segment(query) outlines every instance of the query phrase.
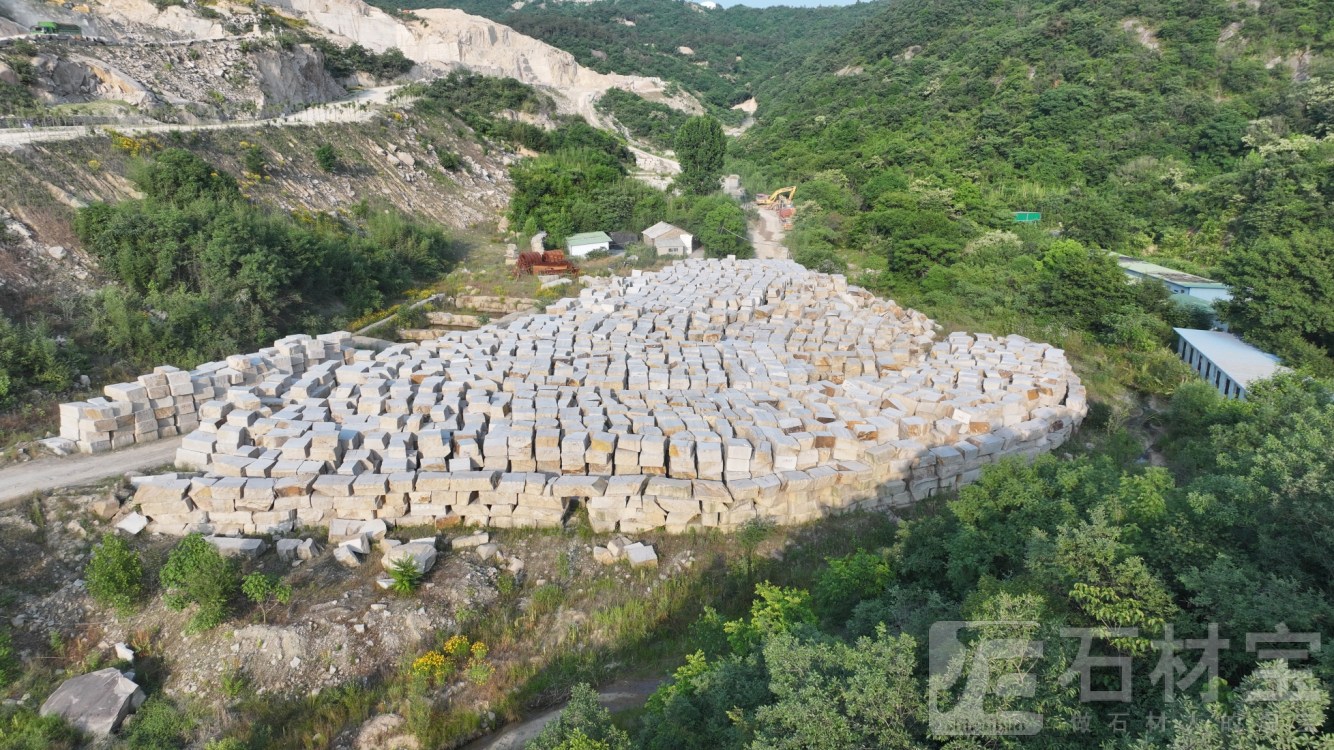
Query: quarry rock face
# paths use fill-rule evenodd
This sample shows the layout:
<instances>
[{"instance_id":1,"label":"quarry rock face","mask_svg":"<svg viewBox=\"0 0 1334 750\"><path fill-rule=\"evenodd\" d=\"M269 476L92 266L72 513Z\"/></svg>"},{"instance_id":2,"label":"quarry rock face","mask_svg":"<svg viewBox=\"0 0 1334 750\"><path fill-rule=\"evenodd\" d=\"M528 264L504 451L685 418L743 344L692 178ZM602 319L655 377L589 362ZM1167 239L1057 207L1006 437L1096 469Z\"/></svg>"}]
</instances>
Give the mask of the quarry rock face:
<instances>
[{"instance_id":1,"label":"quarry rock face","mask_svg":"<svg viewBox=\"0 0 1334 750\"><path fill-rule=\"evenodd\" d=\"M937 341L933 321L831 276L785 261L687 260L658 272L588 280L592 287L523 319L373 352L351 349L346 333L283 339L272 348L187 371L154 372L145 382L107 386L107 400L62 406L62 434L91 449L187 430L177 461L205 471L194 479L167 477L140 484L135 500L158 532L252 534L320 524L336 528L374 520L390 525L557 527L576 506L584 506L597 532L734 528L755 517L797 524L840 510L900 508L976 479L985 465L1011 455L1033 456L1063 443L1087 411L1084 390L1061 350L1028 339L956 333Z\"/></svg>"},{"instance_id":2,"label":"quarry rock face","mask_svg":"<svg viewBox=\"0 0 1334 750\"><path fill-rule=\"evenodd\" d=\"M40 708L40 716L58 715L83 732L98 736L107 736L118 727L127 714L140 706L146 697L138 685L114 668L107 668L65 680Z\"/></svg>"}]
</instances>

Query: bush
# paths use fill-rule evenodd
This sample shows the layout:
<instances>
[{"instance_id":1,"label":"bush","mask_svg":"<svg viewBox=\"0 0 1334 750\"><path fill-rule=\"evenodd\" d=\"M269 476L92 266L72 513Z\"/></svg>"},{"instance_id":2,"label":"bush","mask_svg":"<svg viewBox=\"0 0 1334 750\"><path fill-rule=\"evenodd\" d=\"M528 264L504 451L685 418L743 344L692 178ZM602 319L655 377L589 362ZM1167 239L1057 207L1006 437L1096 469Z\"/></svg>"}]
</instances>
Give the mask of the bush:
<instances>
[{"instance_id":1,"label":"bush","mask_svg":"<svg viewBox=\"0 0 1334 750\"><path fill-rule=\"evenodd\" d=\"M20 673L20 665L13 651L12 638L8 630L0 630L0 687L8 686L17 679Z\"/></svg>"},{"instance_id":2,"label":"bush","mask_svg":"<svg viewBox=\"0 0 1334 750\"><path fill-rule=\"evenodd\" d=\"M596 691L586 683L574 685L569 702L556 719L543 728L542 732L527 745L528 750L561 750L579 748L603 748L607 750L629 750L631 743L629 736L612 723L610 712L599 703Z\"/></svg>"},{"instance_id":3,"label":"bush","mask_svg":"<svg viewBox=\"0 0 1334 750\"><path fill-rule=\"evenodd\" d=\"M293 592L291 585L284 582L278 577L269 575L259 572L255 572L245 577L241 585L242 592L253 602L258 605L261 611L262 621L266 623L269 608L274 604L289 604L292 598Z\"/></svg>"},{"instance_id":4,"label":"bush","mask_svg":"<svg viewBox=\"0 0 1334 750\"><path fill-rule=\"evenodd\" d=\"M265 174L267 166L266 159L262 148L256 144L245 145L242 155L243 169L248 173L252 175L261 176Z\"/></svg>"},{"instance_id":5,"label":"bush","mask_svg":"<svg viewBox=\"0 0 1334 750\"><path fill-rule=\"evenodd\" d=\"M138 553L130 548L124 539L114 534L107 534L93 550L85 572L86 587L90 595L101 605L124 611L128 611L143 593L143 568Z\"/></svg>"},{"instance_id":6,"label":"bush","mask_svg":"<svg viewBox=\"0 0 1334 750\"><path fill-rule=\"evenodd\" d=\"M882 557L863 550L859 550L847 556L827 559L828 567L822 572L813 589L813 600L816 608L826 622L841 625L850 617L855 606L862 601L876 597L883 593L891 578L890 568Z\"/></svg>"},{"instance_id":7,"label":"bush","mask_svg":"<svg viewBox=\"0 0 1334 750\"><path fill-rule=\"evenodd\" d=\"M335 171L338 165L337 155L335 150L331 144L323 143L315 150L314 154L317 164L321 170L327 173L331 173Z\"/></svg>"},{"instance_id":8,"label":"bush","mask_svg":"<svg viewBox=\"0 0 1334 750\"><path fill-rule=\"evenodd\" d=\"M437 157L442 168L449 171L454 171L458 169L462 166L462 160L458 154L448 150L437 149Z\"/></svg>"},{"instance_id":9,"label":"bush","mask_svg":"<svg viewBox=\"0 0 1334 750\"><path fill-rule=\"evenodd\" d=\"M146 701L138 710L129 724L129 728L125 735L126 746L140 750L173 750L186 747L189 741L189 734L193 728L194 722L166 699L156 696Z\"/></svg>"},{"instance_id":10,"label":"bush","mask_svg":"<svg viewBox=\"0 0 1334 750\"><path fill-rule=\"evenodd\" d=\"M240 587L239 575L233 562L225 558L197 532L184 537L171 552L159 576L164 593L164 602L173 610L182 610L194 603L198 607L189 624L189 630L194 631L209 629L220 624L226 619L231 602Z\"/></svg>"},{"instance_id":11,"label":"bush","mask_svg":"<svg viewBox=\"0 0 1334 750\"><path fill-rule=\"evenodd\" d=\"M4 750L70 750L81 745L80 733L58 716L54 715L43 717L28 709L21 708L9 714L0 709L0 747Z\"/></svg>"}]
</instances>

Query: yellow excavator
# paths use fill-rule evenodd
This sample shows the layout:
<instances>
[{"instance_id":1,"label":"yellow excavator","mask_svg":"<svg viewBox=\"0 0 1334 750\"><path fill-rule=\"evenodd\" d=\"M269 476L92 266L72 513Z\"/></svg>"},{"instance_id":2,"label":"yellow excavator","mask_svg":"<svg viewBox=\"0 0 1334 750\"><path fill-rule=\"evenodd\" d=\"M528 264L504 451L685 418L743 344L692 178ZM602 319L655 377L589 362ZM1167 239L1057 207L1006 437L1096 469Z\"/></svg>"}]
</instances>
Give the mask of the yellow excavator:
<instances>
[{"instance_id":1,"label":"yellow excavator","mask_svg":"<svg viewBox=\"0 0 1334 750\"><path fill-rule=\"evenodd\" d=\"M755 202L757 206L769 206L779 202L783 201L788 205L792 204L797 186L787 186L780 189L770 194L757 194Z\"/></svg>"},{"instance_id":2,"label":"yellow excavator","mask_svg":"<svg viewBox=\"0 0 1334 750\"><path fill-rule=\"evenodd\" d=\"M763 194L758 194L755 201L756 205L777 212L782 222L783 230L791 230L794 225L795 210L794 201L796 186L787 186L767 195Z\"/></svg>"}]
</instances>

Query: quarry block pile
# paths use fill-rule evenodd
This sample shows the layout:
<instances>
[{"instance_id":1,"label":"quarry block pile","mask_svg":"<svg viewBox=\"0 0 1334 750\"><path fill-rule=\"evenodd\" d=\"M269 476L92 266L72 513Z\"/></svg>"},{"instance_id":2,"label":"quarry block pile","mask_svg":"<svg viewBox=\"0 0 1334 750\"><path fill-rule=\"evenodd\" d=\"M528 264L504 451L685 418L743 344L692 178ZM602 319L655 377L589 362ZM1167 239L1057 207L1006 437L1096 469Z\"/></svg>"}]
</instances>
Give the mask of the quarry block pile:
<instances>
[{"instance_id":1,"label":"quarry block pile","mask_svg":"<svg viewBox=\"0 0 1334 750\"><path fill-rule=\"evenodd\" d=\"M976 479L984 466L1007 456L1039 454L1064 442L1086 413L1086 394L1061 350L1017 336L950 334L941 340L926 316L789 261L687 260L655 273L589 279L582 293L508 325L445 333L435 340L394 346L379 352L352 349L346 334L282 339L271 349L182 373L161 368L135 387L108 386L106 402L69 405L69 426L92 451L145 436L188 432L176 458L201 475L169 475L140 483L135 499L153 529L166 533L282 533L301 526L461 524L506 528L558 526L576 506L583 506L595 531L635 533L654 529L733 528L756 517L797 524L840 510L899 508Z\"/></svg>"}]
</instances>

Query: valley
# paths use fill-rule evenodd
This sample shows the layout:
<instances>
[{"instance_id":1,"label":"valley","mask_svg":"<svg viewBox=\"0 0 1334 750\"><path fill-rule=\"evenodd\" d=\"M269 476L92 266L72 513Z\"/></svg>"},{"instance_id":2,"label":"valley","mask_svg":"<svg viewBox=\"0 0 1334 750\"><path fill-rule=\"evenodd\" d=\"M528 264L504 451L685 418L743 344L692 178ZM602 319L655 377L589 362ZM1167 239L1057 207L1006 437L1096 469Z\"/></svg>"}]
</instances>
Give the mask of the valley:
<instances>
[{"instance_id":1,"label":"valley","mask_svg":"<svg viewBox=\"0 0 1334 750\"><path fill-rule=\"evenodd\" d=\"M1220 2L882 0L821 8L721 6L678 0L99 0L83 3L0 0L0 567L0 750L525 748L531 750L981 748L1324 748L1334 739L1333 631L1334 287L1334 7L1318 0Z\"/></svg>"}]
</instances>

